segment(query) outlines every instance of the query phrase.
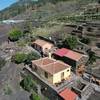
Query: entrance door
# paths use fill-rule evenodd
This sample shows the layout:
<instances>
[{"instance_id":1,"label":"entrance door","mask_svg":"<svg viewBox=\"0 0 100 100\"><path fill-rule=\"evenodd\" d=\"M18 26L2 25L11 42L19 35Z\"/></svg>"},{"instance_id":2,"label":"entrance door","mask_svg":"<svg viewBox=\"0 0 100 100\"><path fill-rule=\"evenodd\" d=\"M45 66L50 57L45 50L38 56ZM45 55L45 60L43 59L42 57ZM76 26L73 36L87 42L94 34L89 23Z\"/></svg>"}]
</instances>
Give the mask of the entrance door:
<instances>
[{"instance_id":1,"label":"entrance door","mask_svg":"<svg viewBox=\"0 0 100 100\"><path fill-rule=\"evenodd\" d=\"M62 72L61 75L61 80L65 79L64 78L64 72Z\"/></svg>"}]
</instances>

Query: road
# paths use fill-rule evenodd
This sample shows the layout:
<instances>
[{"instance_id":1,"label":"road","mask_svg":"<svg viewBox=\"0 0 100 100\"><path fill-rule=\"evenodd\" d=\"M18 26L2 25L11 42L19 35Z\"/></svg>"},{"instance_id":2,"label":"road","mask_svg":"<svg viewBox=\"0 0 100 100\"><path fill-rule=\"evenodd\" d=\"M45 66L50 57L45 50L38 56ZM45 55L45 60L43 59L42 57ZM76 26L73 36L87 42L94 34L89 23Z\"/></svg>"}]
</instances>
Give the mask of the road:
<instances>
[{"instance_id":1,"label":"road","mask_svg":"<svg viewBox=\"0 0 100 100\"><path fill-rule=\"evenodd\" d=\"M0 34L0 44L6 41L7 41L7 37L6 33L2 34L1 32Z\"/></svg>"},{"instance_id":2,"label":"road","mask_svg":"<svg viewBox=\"0 0 100 100\"><path fill-rule=\"evenodd\" d=\"M7 34L10 30L11 29L11 25L5 24L0 24L0 44L5 41L7 40Z\"/></svg>"},{"instance_id":3,"label":"road","mask_svg":"<svg viewBox=\"0 0 100 100\"><path fill-rule=\"evenodd\" d=\"M1 86L0 84L1 88L3 83L3 86L5 82L11 80L9 79L13 79L17 77L15 76L16 74L17 68L15 64L8 62L7 62L6 66L4 66L0 72L0 80Z\"/></svg>"},{"instance_id":4,"label":"road","mask_svg":"<svg viewBox=\"0 0 100 100\"><path fill-rule=\"evenodd\" d=\"M29 96L30 94L20 88L19 81L20 83L20 72L22 65L17 65L9 61L10 62L7 62L6 66L4 66L0 72L0 100L29 100ZM13 92L9 95L5 95L5 91L4 90L6 87L8 83L8 86L10 86L10 88L12 91Z\"/></svg>"}]
</instances>

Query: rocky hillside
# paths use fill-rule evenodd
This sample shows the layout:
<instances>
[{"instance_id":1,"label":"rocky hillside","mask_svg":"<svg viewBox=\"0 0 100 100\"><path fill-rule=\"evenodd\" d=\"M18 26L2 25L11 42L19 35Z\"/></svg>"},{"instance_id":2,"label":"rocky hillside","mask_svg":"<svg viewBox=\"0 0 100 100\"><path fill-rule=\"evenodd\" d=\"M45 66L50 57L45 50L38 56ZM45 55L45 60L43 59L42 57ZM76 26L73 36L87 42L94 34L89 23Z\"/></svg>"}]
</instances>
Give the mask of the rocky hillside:
<instances>
[{"instance_id":1,"label":"rocky hillside","mask_svg":"<svg viewBox=\"0 0 100 100\"><path fill-rule=\"evenodd\" d=\"M78 14L84 10L83 8L89 4L93 3L97 3L99 1L97 0L19 0L19 1L13 4L9 7L1 11L0 12L0 20L8 19L11 18L15 17L15 19L17 18L21 19L20 18L28 19L26 18L41 19L46 19L50 18L49 19L59 15L60 16L61 14L61 16L65 14L69 15Z\"/></svg>"}]
</instances>

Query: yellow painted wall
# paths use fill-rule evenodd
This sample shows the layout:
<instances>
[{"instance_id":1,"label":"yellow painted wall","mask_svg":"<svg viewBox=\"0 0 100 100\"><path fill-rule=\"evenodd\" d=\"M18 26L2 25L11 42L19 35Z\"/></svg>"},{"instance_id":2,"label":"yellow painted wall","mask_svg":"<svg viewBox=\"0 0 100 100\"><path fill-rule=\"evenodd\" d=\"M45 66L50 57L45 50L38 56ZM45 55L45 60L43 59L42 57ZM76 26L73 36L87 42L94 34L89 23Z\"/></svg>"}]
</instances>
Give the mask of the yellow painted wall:
<instances>
[{"instance_id":1,"label":"yellow painted wall","mask_svg":"<svg viewBox=\"0 0 100 100\"><path fill-rule=\"evenodd\" d=\"M53 84L61 82L61 73L65 72L64 73L64 79L68 78L71 74L71 72L70 68L69 68L65 69L65 70L60 72L53 75ZM69 70L69 72L66 71Z\"/></svg>"},{"instance_id":2,"label":"yellow painted wall","mask_svg":"<svg viewBox=\"0 0 100 100\"><path fill-rule=\"evenodd\" d=\"M48 78L45 77L45 71L41 68L37 66L37 67L37 71L36 71L38 74L46 79L51 83L53 83L53 75L50 75L48 72ZM35 65L36 67L36 65L33 64L32 67L33 65L33 69Z\"/></svg>"},{"instance_id":3,"label":"yellow painted wall","mask_svg":"<svg viewBox=\"0 0 100 100\"><path fill-rule=\"evenodd\" d=\"M41 76L48 80L48 81L53 84L61 82L61 73L65 72L64 73L64 79L67 79L71 74L71 68L70 67L64 70L57 73L53 75L52 75L48 73L48 79L45 77L45 71L39 67L37 65L37 73ZM68 69L69 71L70 72L67 71ZM34 64L33 65L34 67Z\"/></svg>"}]
</instances>

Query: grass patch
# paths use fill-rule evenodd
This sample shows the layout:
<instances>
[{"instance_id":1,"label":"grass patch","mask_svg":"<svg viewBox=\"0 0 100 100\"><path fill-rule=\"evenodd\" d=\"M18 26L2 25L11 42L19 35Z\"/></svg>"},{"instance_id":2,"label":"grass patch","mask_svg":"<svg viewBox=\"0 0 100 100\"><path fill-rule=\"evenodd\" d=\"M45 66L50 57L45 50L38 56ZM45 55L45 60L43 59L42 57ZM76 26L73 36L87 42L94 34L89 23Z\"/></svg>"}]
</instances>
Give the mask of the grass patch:
<instances>
[{"instance_id":1,"label":"grass patch","mask_svg":"<svg viewBox=\"0 0 100 100\"><path fill-rule=\"evenodd\" d=\"M4 89L4 93L5 95L9 95L13 92L12 91L11 87L7 84Z\"/></svg>"},{"instance_id":2,"label":"grass patch","mask_svg":"<svg viewBox=\"0 0 100 100\"><path fill-rule=\"evenodd\" d=\"M33 29L33 35L37 36L41 36L48 37L49 35L50 34L60 30L61 28L61 26L59 25L55 25L57 26L50 27L46 26L38 28Z\"/></svg>"}]
</instances>

